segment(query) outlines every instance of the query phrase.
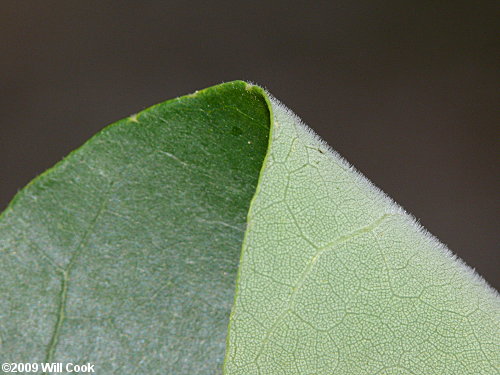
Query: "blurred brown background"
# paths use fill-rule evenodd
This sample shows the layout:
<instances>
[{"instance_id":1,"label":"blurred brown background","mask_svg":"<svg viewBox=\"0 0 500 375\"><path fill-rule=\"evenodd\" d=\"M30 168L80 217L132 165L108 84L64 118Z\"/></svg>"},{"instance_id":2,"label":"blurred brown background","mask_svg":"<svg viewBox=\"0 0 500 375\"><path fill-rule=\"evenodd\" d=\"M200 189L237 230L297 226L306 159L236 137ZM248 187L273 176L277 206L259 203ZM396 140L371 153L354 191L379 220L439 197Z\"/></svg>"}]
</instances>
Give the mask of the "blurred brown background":
<instances>
[{"instance_id":1,"label":"blurred brown background","mask_svg":"<svg viewBox=\"0 0 500 375\"><path fill-rule=\"evenodd\" d=\"M500 284L497 230L498 226L497 129L499 100L498 43L499 4L494 1L307 1L242 1L222 2L200 1L3 1L0 9L0 209L4 208L17 190L107 124L158 102L224 81L244 79L264 85L369 178L415 216L433 233L498 289Z\"/></svg>"}]
</instances>

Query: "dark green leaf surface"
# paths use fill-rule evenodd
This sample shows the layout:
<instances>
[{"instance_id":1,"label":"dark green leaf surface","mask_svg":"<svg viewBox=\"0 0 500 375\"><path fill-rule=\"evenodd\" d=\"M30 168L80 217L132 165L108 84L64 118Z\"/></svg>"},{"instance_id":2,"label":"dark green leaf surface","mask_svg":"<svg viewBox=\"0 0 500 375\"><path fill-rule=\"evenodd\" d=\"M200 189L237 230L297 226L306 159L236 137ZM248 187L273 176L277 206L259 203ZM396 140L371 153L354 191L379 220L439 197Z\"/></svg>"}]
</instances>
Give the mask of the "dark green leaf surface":
<instances>
[{"instance_id":1,"label":"dark green leaf surface","mask_svg":"<svg viewBox=\"0 0 500 375\"><path fill-rule=\"evenodd\" d=\"M0 219L0 362L52 362L95 363L99 374L212 374L222 367L228 319L233 300L236 274L248 208L267 147L269 116L267 104L258 88L250 88L242 81L212 88L158 105L108 127L55 167L38 178L19 194Z\"/></svg>"}]
</instances>

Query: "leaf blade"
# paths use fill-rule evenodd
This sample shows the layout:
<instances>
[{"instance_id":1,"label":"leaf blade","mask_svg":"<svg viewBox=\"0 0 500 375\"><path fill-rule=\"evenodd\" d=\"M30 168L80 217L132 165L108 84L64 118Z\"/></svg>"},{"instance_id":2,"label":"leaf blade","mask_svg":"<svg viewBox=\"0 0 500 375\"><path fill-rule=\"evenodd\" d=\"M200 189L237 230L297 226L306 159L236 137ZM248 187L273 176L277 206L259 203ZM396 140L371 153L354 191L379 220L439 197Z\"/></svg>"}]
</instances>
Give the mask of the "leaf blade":
<instances>
[{"instance_id":1,"label":"leaf blade","mask_svg":"<svg viewBox=\"0 0 500 375\"><path fill-rule=\"evenodd\" d=\"M406 213L345 162L274 98L259 88L238 80L161 104L113 124L23 190L0 217L0 358L8 362L49 361L93 361L104 373L220 373L227 325L233 298L225 362L225 374L287 374L302 373L397 374L496 373L500 363L500 301L499 296ZM237 291L232 293L238 267Z\"/></svg>"},{"instance_id":2,"label":"leaf blade","mask_svg":"<svg viewBox=\"0 0 500 375\"><path fill-rule=\"evenodd\" d=\"M57 166L37 179L20 193L0 219L0 273L3 282L0 288L1 360L8 362L93 362L102 373L215 373L222 365L228 317L234 292L234 281L248 206L267 145L269 115L267 106L258 90L249 90L245 82L233 82L158 105L106 128Z\"/></svg>"},{"instance_id":3,"label":"leaf blade","mask_svg":"<svg viewBox=\"0 0 500 375\"><path fill-rule=\"evenodd\" d=\"M294 115L271 97L273 120L271 142L250 212L240 265L235 303L231 316L225 370L225 374L414 374L497 373L500 363L500 300L497 293L469 268L455 258L448 249L418 225L415 220L335 153Z\"/></svg>"}]
</instances>

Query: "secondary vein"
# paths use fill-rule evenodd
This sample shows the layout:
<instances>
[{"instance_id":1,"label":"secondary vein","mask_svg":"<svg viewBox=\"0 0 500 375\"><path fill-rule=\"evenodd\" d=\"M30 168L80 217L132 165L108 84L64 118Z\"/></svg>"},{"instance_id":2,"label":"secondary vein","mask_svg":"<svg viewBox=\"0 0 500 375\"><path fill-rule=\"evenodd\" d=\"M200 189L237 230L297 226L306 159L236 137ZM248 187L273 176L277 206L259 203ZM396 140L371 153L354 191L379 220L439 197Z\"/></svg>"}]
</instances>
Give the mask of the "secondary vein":
<instances>
[{"instance_id":1,"label":"secondary vein","mask_svg":"<svg viewBox=\"0 0 500 375\"><path fill-rule=\"evenodd\" d=\"M66 308L68 296L68 288L71 271L77 259L87 244L91 233L92 233L101 214L104 212L111 188L114 185L111 182L106 191L104 192L98 209L87 229L84 233L80 242L78 245L76 250L66 268L60 273L62 274L61 289L59 301L59 305L57 318L53 334L49 343L45 360L46 363L51 363L54 358L54 354L59 340L60 334L66 315Z\"/></svg>"}]
</instances>

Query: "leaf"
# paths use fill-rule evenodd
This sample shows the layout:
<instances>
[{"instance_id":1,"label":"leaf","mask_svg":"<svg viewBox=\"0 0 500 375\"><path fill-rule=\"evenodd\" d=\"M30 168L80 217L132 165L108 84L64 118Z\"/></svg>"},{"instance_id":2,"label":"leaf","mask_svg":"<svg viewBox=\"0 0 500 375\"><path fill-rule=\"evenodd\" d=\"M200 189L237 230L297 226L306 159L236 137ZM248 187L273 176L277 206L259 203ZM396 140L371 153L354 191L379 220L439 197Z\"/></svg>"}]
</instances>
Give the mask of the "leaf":
<instances>
[{"instance_id":1,"label":"leaf","mask_svg":"<svg viewBox=\"0 0 500 375\"><path fill-rule=\"evenodd\" d=\"M96 363L96 372L103 374L178 374L213 373L222 366L229 313L232 305L236 275L247 212L266 150L269 130L269 110L259 88L246 90L246 83L239 82L216 87L158 105L108 127L55 167L38 178L17 196L0 220L0 359L5 362L49 362Z\"/></svg>"},{"instance_id":2,"label":"leaf","mask_svg":"<svg viewBox=\"0 0 500 375\"><path fill-rule=\"evenodd\" d=\"M111 125L21 191L0 218L0 359L4 362L50 362L95 363L96 372L107 374L220 374L225 351L225 374L494 374L500 366L500 301L498 294L404 212L323 143L289 111L261 89L238 80L166 102Z\"/></svg>"},{"instance_id":3,"label":"leaf","mask_svg":"<svg viewBox=\"0 0 500 375\"><path fill-rule=\"evenodd\" d=\"M404 211L333 151L285 107L271 97L272 125L270 146L250 209L239 272L235 303L231 316L225 369L227 374L496 374L500 367L500 298L495 291Z\"/></svg>"}]
</instances>

